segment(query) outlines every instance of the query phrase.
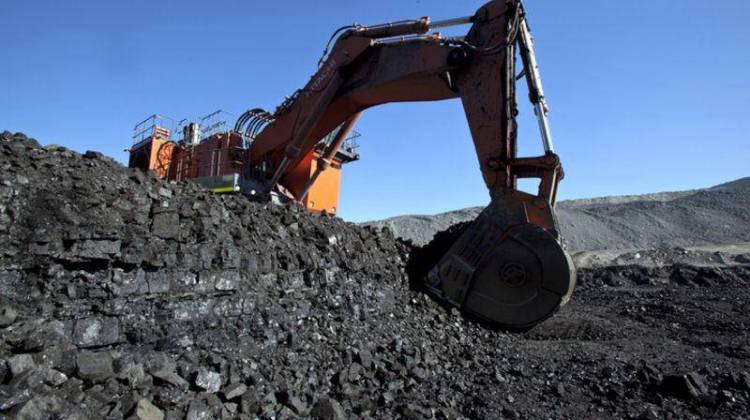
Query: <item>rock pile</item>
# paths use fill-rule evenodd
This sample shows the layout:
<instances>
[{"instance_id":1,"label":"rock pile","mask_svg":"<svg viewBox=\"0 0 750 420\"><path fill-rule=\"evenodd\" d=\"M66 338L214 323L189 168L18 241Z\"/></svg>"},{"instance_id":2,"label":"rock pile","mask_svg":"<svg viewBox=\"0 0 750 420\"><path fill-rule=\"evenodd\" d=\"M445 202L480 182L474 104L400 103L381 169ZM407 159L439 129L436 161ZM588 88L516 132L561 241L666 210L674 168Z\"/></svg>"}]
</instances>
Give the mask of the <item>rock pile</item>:
<instances>
[{"instance_id":1,"label":"rock pile","mask_svg":"<svg viewBox=\"0 0 750 420\"><path fill-rule=\"evenodd\" d=\"M59 146L40 147L35 141L5 134L0 145L0 263L1 327L5 327L0 348L5 381L0 409L31 418L43 411L60 411L90 418L116 418L140 412L204 418L263 414L307 415L313 411L339 416L342 406L328 396L337 387L373 375L382 358L370 356L379 344L393 341L396 308L408 307L409 296L400 293L406 248L387 235L331 219L302 214L290 208L253 203L239 196L216 196L192 184L166 184L140 171L129 170L93 151L80 155Z\"/></svg>"},{"instance_id":2,"label":"rock pile","mask_svg":"<svg viewBox=\"0 0 750 420\"><path fill-rule=\"evenodd\" d=\"M572 304L548 322L526 333L491 331L446 310L411 288L405 272L411 249L387 232L299 212L295 208L253 203L240 196L212 194L191 183L170 184L122 166L96 152L78 154L59 146L42 146L22 134L0 133L0 418L134 419L365 418L499 418L699 416L740 417L748 412L750 377L747 370L750 347L744 333L750 314L746 303L749 272L743 265L708 273L688 266L665 269L603 268L582 273L582 285ZM701 310L712 311L707 319L695 315Z\"/></svg>"}]
</instances>

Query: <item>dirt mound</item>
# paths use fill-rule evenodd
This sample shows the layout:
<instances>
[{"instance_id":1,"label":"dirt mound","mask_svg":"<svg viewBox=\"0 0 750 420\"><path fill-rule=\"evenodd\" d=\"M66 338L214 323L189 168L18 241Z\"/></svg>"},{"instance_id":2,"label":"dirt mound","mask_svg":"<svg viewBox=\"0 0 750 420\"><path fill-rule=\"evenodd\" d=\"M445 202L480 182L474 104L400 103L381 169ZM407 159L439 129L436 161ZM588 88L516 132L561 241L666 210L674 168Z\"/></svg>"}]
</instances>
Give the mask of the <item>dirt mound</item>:
<instances>
[{"instance_id":1,"label":"dirt mound","mask_svg":"<svg viewBox=\"0 0 750 420\"><path fill-rule=\"evenodd\" d=\"M575 266L580 268L631 265L654 267L679 264L710 267L717 266L747 265L750 261L750 242L732 245L720 246L712 245L708 246L683 248L679 247L671 248L660 248L632 251L600 251L580 252L573 255Z\"/></svg>"},{"instance_id":2,"label":"dirt mound","mask_svg":"<svg viewBox=\"0 0 750 420\"><path fill-rule=\"evenodd\" d=\"M5 137L0 147L2 217L0 227L0 294L14 322L3 332L0 356L11 371L10 388L23 391L0 405L17 407L19 416L52 407L92 418L114 417L131 413L141 397L178 414L210 412L209 417L243 413L308 413L337 387L348 387L347 375L368 378L385 362L377 348L405 340L395 335L410 310L409 295L403 291L402 271L406 248L387 235L332 219L297 213L295 209L254 203L239 196L216 196L193 184L167 184L92 152L80 155L58 147L41 148L35 143ZM410 370L422 362L420 351L407 340ZM52 374L62 382L59 387L44 380ZM22 404L34 395L45 395L42 400ZM390 363L395 363L400 353L388 354Z\"/></svg>"},{"instance_id":3,"label":"dirt mound","mask_svg":"<svg viewBox=\"0 0 750 420\"><path fill-rule=\"evenodd\" d=\"M638 196L609 197L559 202L557 212L564 238L572 251L611 250L636 250L663 247L685 247L701 245L718 245L733 244L750 241L750 214L747 210L750 202L750 178L744 178L733 182L702 190L650 194ZM474 219L482 209L477 207L433 215L403 216L367 223L375 227L387 226L399 237L412 241L419 246L431 240L434 234L456 223Z\"/></svg>"},{"instance_id":4,"label":"dirt mound","mask_svg":"<svg viewBox=\"0 0 750 420\"><path fill-rule=\"evenodd\" d=\"M684 247L711 244L719 245L740 243L750 241L750 214L747 210L750 202L750 183L742 180L728 185L706 189L665 201L656 200L636 201L620 204L600 204L571 208L561 206L560 220L566 239L574 250L627 249L638 249L662 247Z\"/></svg>"},{"instance_id":5,"label":"dirt mound","mask_svg":"<svg viewBox=\"0 0 750 420\"><path fill-rule=\"evenodd\" d=\"M701 268L686 265L669 268L607 267L581 272L581 286L570 304L548 322L524 334L489 330L445 309L410 288L405 272L411 249L386 232L302 213L290 208L254 203L240 196L216 196L193 184L166 184L93 152L80 155L56 146L42 147L20 135L0 134L0 417L94 419L311 418L421 418L742 417L748 413L750 379L747 370L750 347L744 330L750 318L747 267Z\"/></svg>"}]
</instances>

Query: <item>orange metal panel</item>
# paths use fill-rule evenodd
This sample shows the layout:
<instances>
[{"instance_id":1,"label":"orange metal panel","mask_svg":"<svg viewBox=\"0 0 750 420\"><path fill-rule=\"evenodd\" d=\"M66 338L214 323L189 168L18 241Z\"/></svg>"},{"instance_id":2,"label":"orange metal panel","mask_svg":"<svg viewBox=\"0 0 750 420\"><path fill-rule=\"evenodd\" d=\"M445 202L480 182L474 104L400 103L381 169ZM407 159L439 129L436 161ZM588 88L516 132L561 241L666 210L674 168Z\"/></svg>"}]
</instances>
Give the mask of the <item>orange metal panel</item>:
<instances>
[{"instance_id":1,"label":"orange metal panel","mask_svg":"<svg viewBox=\"0 0 750 420\"><path fill-rule=\"evenodd\" d=\"M287 174L282 183L282 185L290 191L296 196L300 195L304 187L310 178L312 174L313 161L319 156L311 151Z\"/></svg>"},{"instance_id":2,"label":"orange metal panel","mask_svg":"<svg viewBox=\"0 0 750 420\"><path fill-rule=\"evenodd\" d=\"M225 175L235 173L241 173L246 160L246 153L242 147L242 139L240 135L235 133L221 133L206 139L196 146L177 146L169 170L169 180L182 180L200 177Z\"/></svg>"},{"instance_id":3,"label":"orange metal panel","mask_svg":"<svg viewBox=\"0 0 750 420\"><path fill-rule=\"evenodd\" d=\"M341 174L341 163L335 160L330 166L319 175L316 181L311 188L302 203L307 211L319 213L323 212L333 215L337 214ZM283 185L296 196L300 195L308 181L311 178L317 167L317 160L320 156L319 152L312 151L307 154L289 174L284 178Z\"/></svg>"},{"instance_id":4,"label":"orange metal panel","mask_svg":"<svg viewBox=\"0 0 750 420\"><path fill-rule=\"evenodd\" d=\"M192 148L176 147L175 153L170 168L168 179L170 180L181 181L197 177L197 168L193 161L195 154Z\"/></svg>"},{"instance_id":5,"label":"orange metal panel","mask_svg":"<svg viewBox=\"0 0 750 420\"><path fill-rule=\"evenodd\" d=\"M177 148L175 144L166 140L151 137L137 146L130 150L130 154L129 167L138 168L144 171L152 171L158 178L165 179L168 177L171 165Z\"/></svg>"},{"instance_id":6,"label":"orange metal panel","mask_svg":"<svg viewBox=\"0 0 750 420\"><path fill-rule=\"evenodd\" d=\"M149 165L148 169L152 171L156 176L162 179L166 179L169 173L170 166L173 159L176 146L174 143L167 140L157 139L151 139L152 144Z\"/></svg>"},{"instance_id":7,"label":"orange metal panel","mask_svg":"<svg viewBox=\"0 0 750 420\"><path fill-rule=\"evenodd\" d=\"M194 147L182 147L170 141L158 138L152 138L131 151L130 166L152 171L160 179L181 180L204 176L214 176L240 172L247 156L241 148L241 136L221 134L206 140ZM341 162L334 160L329 167L320 174L302 203L307 210L318 213L324 212L333 215L337 214L341 174ZM282 184L296 196L299 196L317 168L317 160L321 155L315 151L310 151L284 179Z\"/></svg>"},{"instance_id":8,"label":"orange metal panel","mask_svg":"<svg viewBox=\"0 0 750 420\"><path fill-rule=\"evenodd\" d=\"M334 216L338 212L338 207L341 173L341 164L335 161L320 174L310 190L303 203L307 210L317 212L325 212ZM312 161L311 173L315 171L317 166L317 160Z\"/></svg>"}]
</instances>

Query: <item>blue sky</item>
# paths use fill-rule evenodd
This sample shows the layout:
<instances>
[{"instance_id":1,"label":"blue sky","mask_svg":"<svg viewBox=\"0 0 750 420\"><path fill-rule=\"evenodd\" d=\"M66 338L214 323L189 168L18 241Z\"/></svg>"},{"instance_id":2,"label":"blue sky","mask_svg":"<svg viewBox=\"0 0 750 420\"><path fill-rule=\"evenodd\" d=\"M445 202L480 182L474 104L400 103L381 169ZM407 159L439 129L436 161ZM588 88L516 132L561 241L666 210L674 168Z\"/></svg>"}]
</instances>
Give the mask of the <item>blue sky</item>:
<instances>
[{"instance_id":1,"label":"blue sky","mask_svg":"<svg viewBox=\"0 0 750 420\"><path fill-rule=\"evenodd\" d=\"M134 124L150 114L160 113L181 118L195 118L220 108L236 114L256 105L270 110L311 77L324 44L334 29L349 23L378 23L427 15L439 19L472 14L483 2L422 0L257 2L249 1L67 1L7 0L0 2L0 130L23 131L46 143L57 143L80 151L99 150L124 162ZM550 106L553 135L567 174L559 192L562 199L704 187L749 175L750 146L748 142L750 99L750 2L743 0L712 2L701 0L660 0L633 2L610 0L551 1L527 0L526 5L538 46L538 54ZM345 167L340 208L342 218L357 221L408 213L431 213L487 203L488 197L481 178L460 101L387 105L369 110L359 124L362 160ZM522 103L520 153L540 153L541 146L525 99Z\"/></svg>"}]
</instances>

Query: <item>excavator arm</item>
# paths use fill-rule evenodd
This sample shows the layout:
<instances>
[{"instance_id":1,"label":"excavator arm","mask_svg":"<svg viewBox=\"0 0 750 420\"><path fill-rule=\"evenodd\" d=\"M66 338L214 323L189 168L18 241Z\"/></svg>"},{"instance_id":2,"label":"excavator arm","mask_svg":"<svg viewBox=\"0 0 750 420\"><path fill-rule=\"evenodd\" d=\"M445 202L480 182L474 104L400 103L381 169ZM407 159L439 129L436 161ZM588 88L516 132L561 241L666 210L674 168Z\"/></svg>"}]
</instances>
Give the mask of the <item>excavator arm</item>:
<instances>
[{"instance_id":1,"label":"excavator arm","mask_svg":"<svg viewBox=\"0 0 750 420\"><path fill-rule=\"evenodd\" d=\"M426 277L425 286L439 299L495 325L520 328L530 327L551 315L568 300L575 283L574 267L562 245L554 209L558 185L563 176L559 158L554 152L547 120L547 107L535 58L533 42L520 0L494 0L484 5L471 17L431 23L428 18L371 26L353 26L345 30L322 60L318 71L305 86L278 108L255 138L249 149L249 162L263 162L269 192L282 189L292 200L302 200L319 175L329 164L348 132L365 109L389 102L426 101L460 98L467 118L482 175L491 197L490 204L453 244ZM517 157L516 92L518 55L521 59L531 98L539 124L545 155L533 157ZM303 187L287 187L286 179L300 161L318 145L321 139L338 127L337 134L320 156L316 171ZM471 24L470 32L463 38L447 38L429 30L455 24ZM540 186L536 195L517 190L518 178L538 178Z\"/></svg>"}]
</instances>

